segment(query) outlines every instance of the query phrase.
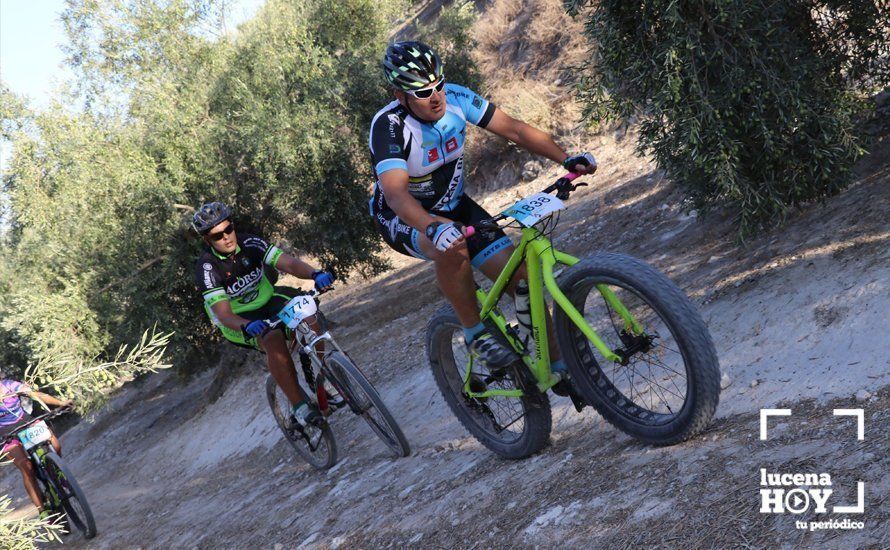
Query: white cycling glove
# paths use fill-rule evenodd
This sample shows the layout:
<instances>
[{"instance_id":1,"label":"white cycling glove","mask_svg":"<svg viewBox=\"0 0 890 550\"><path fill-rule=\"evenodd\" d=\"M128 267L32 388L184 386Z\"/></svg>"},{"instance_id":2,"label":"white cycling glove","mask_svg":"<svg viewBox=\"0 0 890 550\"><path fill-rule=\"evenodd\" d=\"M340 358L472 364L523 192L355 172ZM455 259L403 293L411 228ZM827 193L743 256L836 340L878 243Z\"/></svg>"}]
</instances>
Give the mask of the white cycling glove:
<instances>
[{"instance_id":1,"label":"white cycling glove","mask_svg":"<svg viewBox=\"0 0 890 550\"><path fill-rule=\"evenodd\" d=\"M463 225L457 222L452 222L444 223L436 221L426 227L425 234L436 247L439 251L446 251L459 239L464 236L462 231Z\"/></svg>"}]
</instances>

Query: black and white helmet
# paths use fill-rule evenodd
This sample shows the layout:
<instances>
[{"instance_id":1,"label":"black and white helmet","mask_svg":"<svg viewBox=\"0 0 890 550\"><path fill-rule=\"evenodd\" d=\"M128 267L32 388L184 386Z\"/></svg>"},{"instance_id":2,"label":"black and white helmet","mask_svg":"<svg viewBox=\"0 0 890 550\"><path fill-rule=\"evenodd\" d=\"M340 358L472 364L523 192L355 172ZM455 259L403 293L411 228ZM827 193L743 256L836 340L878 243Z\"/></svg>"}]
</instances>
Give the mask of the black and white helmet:
<instances>
[{"instance_id":1,"label":"black and white helmet","mask_svg":"<svg viewBox=\"0 0 890 550\"><path fill-rule=\"evenodd\" d=\"M231 217L231 209L223 203L214 201L203 205L196 211L193 217L192 225L196 232L201 235L205 235L215 226Z\"/></svg>"},{"instance_id":2,"label":"black and white helmet","mask_svg":"<svg viewBox=\"0 0 890 550\"><path fill-rule=\"evenodd\" d=\"M394 88L406 91L411 91L424 88L439 80L443 75L443 67L440 58L430 46L416 41L406 41L391 44L387 49L383 58L382 65L386 79Z\"/></svg>"}]
</instances>

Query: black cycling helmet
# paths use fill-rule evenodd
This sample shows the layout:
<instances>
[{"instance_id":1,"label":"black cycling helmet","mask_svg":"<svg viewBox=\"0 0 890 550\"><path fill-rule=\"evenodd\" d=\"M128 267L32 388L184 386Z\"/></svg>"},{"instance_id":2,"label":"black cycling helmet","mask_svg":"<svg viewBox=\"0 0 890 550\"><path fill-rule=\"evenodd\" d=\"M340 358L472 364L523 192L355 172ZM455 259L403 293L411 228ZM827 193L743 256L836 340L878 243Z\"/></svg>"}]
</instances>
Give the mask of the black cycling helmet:
<instances>
[{"instance_id":1,"label":"black cycling helmet","mask_svg":"<svg viewBox=\"0 0 890 550\"><path fill-rule=\"evenodd\" d=\"M203 205L194 213L192 224L193 228L201 235L207 234L212 228L231 217L231 211L229 207L220 202L215 201Z\"/></svg>"},{"instance_id":2,"label":"black cycling helmet","mask_svg":"<svg viewBox=\"0 0 890 550\"><path fill-rule=\"evenodd\" d=\"M386 79L394 88L406 91L411 91L427 87L438 80L443 76L443 69L441 60L434 50L428 45L414 41L392 43L387 49L382 61L382 65Z\"/></svg>"}]
</instances>

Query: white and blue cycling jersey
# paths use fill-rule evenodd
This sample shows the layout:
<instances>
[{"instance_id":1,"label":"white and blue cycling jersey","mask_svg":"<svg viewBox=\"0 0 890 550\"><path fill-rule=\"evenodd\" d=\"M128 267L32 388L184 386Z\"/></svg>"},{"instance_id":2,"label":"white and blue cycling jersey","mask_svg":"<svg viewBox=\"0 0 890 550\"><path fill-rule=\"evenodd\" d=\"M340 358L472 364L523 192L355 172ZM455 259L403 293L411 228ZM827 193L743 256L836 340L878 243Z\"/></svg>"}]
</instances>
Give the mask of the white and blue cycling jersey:
<instances>
[{"instance_id":1,"label":"white and blue cycling jersey","mask_svg":"<svg viewBox=\"0 0 890 550\"><path fill-rule=\"evenodd\" d=\"M469 89L452 83L445 83L446 112L441 119L433 123L419 120L397 101L392 102L378 112L372 121L369 144L376 181L374 193L369 205L372 215L388 208L379 181L380 175L390 170L401 169L408 171L410 193L427 210L433 212L449 212L457 208L464 191L463 152L468 122L484 128L494 114L495 106Z\"/></svg>"}]
</instances>

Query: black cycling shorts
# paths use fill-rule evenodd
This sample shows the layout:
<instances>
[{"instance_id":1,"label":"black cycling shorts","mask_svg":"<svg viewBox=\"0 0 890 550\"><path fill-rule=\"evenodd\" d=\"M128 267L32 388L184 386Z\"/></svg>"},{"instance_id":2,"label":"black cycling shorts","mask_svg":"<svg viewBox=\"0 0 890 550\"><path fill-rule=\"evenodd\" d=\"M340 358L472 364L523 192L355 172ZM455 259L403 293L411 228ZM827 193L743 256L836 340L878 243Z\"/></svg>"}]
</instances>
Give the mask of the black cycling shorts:
<instances>
[{"instance_id":1,"label":"black cycling shorts","mask_svg":"<svg viewBox=\"0 0 890 550\"><path fill-rule=\"evenodd\" d=\"M388 207L375 213L374 221L385 242L397 252L423 259L428 260L421 250L418 243L420 232L411 226L406 224ZM472 265L477 268L498 252L509 247L513 244L503 231L499 228L495 230L482 230L467 239L468 250ZM493 217L488 212L465 194L456 208L449 212L430 211L434 215L439 216L468 225Z\"/></svg>"}]
</instances>

